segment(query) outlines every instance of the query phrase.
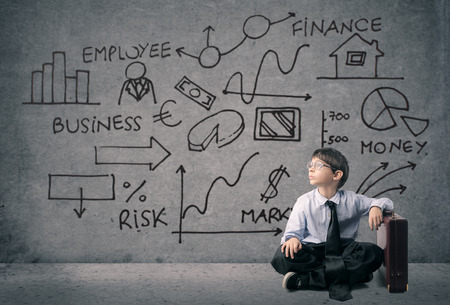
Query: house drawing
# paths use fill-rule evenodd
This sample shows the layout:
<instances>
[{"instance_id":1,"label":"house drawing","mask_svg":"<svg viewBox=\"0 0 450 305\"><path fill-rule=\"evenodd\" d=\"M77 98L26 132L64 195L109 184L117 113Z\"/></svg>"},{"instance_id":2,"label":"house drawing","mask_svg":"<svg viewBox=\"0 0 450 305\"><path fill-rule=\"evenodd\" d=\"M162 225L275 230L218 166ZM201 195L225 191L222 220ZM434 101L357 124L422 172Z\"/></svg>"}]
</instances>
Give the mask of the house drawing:
<instances>
[{"instance_id":1,"label":"house drawing","mask_svg":"<svg viewBox=\"0 0 450 305\"><path fill-rule=\"evenodd\" d=\"M377 40L373 40L369 42L356 33L348 39L328 56L335 58L335 66L336 78L378 78L377 67L378 58L384 56L384 53L379 49Z\"/></svg>"}]
</instances>

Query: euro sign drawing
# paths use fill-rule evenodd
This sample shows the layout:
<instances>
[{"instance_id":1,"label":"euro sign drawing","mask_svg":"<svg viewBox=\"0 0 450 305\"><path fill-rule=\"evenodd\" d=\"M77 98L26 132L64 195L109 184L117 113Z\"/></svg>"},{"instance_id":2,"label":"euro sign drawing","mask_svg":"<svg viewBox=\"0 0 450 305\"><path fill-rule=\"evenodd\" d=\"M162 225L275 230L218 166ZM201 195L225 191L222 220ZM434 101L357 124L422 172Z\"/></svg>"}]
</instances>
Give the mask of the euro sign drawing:
<instances>
[{"instance_id":1,"label":"euro sign drawing","mask_svg":"<svg viewBox=\"0 0 450 305\"><path fill-rule=\"evenodd\" d=\"M261 194L261 201L265 201L265 203L268 203L269 199L275 198L278 194L278 190L277 188L278 184L285 173L288 177L290 177L289 173L286 171L286 167L284 167L281 164L280 168L273 170L269 176L269 184L264 194Z\"/></svg>"}]
</instances>

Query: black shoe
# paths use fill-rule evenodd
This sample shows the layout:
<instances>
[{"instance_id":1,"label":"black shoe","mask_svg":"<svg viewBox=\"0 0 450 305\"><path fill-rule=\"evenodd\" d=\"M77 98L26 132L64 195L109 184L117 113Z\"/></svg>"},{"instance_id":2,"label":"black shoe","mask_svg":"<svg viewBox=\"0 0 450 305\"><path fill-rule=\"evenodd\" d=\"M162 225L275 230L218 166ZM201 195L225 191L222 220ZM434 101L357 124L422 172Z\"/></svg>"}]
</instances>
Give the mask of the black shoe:
<instances>
[{"instance_id":1,"label":"black shoe","mask_svg":"<svg viewBox=\"0 0 450 305\"><path fill-rule=\"evenodd\" d=\"M292 290L295 289L301 289L301 282L300 275L297 273L293 272L290 272L286 273L283 279L282 286L284 288Z\"/></svg>"}]
</instances>

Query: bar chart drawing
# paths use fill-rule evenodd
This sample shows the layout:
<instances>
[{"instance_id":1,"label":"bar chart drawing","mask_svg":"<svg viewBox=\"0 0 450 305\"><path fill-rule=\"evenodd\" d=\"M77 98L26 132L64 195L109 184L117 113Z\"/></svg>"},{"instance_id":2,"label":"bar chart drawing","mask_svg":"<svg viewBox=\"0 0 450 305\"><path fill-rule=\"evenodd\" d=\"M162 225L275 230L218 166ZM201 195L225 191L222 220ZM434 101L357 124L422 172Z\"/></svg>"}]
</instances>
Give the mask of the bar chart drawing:
<instances>
[{"instance_id":1,"label":"bar chart drawing","mask_svg":"<svg viewBox=\"0 0 450 305\"><path fill-rule=\"evenodd\" d=\"M99 105L99 103L92 103L90 100L90 71L79 69L75 70L75 75L68 75L66 69L66 52L56 51L52 53L52 62L43 63L41 70L32 71L31 76L31 101L22 104L51 105L72 104L85 105Z\"/></svg>"}]
</instances>

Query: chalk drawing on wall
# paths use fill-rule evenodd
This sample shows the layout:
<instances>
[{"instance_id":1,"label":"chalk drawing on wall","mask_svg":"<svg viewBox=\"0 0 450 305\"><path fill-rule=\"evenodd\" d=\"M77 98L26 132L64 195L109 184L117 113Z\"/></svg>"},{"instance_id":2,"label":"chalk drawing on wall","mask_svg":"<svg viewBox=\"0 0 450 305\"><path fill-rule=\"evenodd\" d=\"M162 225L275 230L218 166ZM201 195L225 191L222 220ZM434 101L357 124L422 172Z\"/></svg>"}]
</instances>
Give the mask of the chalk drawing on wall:
<instances>
[{"instance_id":1,"label":"chalk drawing on wall","mask_svg":"<svg viewBox=\"0 0 450 305\"><path fill-rule=\"evenodd\" d=\"M62 105L66 104L87 105L99 105L99 103L92 103L89 98L90 82L90 71L84 70L76 70L74 75L68 75L66 69L66 52L56 51L52 53L52 62L44 63L41 70L32 71L31 80L31 101L22 104L45 105Z\"/></svg>"},{"instance_id":2,"label":"chalk drawing on wall","mask_svg":"<svg viewBox=\"0 0 450 305\"><path fill-rule=\"evenodd\" d=\"M173 234L177 234L179 239L179 243L182 244L182 235L185 234L243 234L266 233L274 233L275 236L280 234L283 231L279 228L267 230L238 230L216 231L191 231L183 230L183 221L186 217L186 213L191 209L195 209L199 214L203 215L207 212L209 201L209 197L216 183L223 181L228 187L232 188L238 184L242 176L244 169L252 158L260 154L257 152L252 155L244 162L239 171L237 178L233 181L230 182L228 179L222 176L215 178L211 184L206 196L204 205L202 208L194 204L184 207L184 176L186 172L183 165L181 165L176 172L180 174L180 180L181 178L180 187L181 192L180 201L180 209L179 230L170 232Z\"/></svg>"},{"instance_id":3,"label":"chalk drawing on wall","mask_svg":"<svg viewBox=\"0 0 450 305\"><path fill-rule=\"evenodd\" d=\"M316 79L405 79L402 77L380 77L378 73L378 61L380 57L384 57L384 53L379 49L377 40L373 40L370 42L364 39L357 33L355 33L328 56L330 57L334 57L335 63L335 77L319 77Z\"/></svg>"},{"instance_id":4,"label":"chalk drawing on wall","mask_svg":"<svg viewBox=\"0 0 450 305\"><path fill-rule=\"evenodd\" d=\"M172 118L172 114L167 110L166 112L165 108L166 104L170 103L171 104L177 104L176 101L172 100L167 100L161 106L159 114L153 115L154 120L153 123L160 122L166 126L169 127L175 127L181 124L182 120L180 120L175 123L170 123L166 122L166 119L171 118Z\"/></svg>"},{"instance_id":5,"label":"chalk drawing on wall","mask_svg":"<svg viewBox=\"0 0 450 305\"><path fill-rule=\"evenodd\" d=\"M416 167L415 163L408 161L407 160L407 164L387 172L379 178L366 187L364 191L361 191L364 185L368 182L371 177L381 170L385 172L389 165L389 162L383 162L362 181L362 182L355 193L360 193L364 195L373 187L381 181L385 179L396 172L409 169L413 171ZM387 192L391 191L400 190L399 194L403 194L407 187L400 184L399 185L391 188L386 189L370 197L374 198L379 196Z\"/></svg>"},{"instance_id":6,"label":"chalk drawing on wall","mask_svg":"<svg viewBox=\"0 0 450 305\"><path fill-rule=\"evenodd\" d=\"M417 137L417 136L421 134L428 128L429 124L429 120L427 119L422 119L408 116L400 115L401 118L408 129L413 135Z\"/></svg>"},{"instance_id":7,"label":"chalk drawing on wall","mask_svg":"<svg viewBox=\"0 0 450 305\"><path fill-rule=\"evenodd\" d=\"M245 127L244 119L241 113L234 110L226 109L205 118L192 127L188 134L188 146L190 151L205 151L209 146L213 146L217 148L221 148L234 142L242 133ZM212 143L215 145L210 145Z\"/></svg>"},{"instance_id":8,"label":"chalk drawing on wall","mask_svg":"<svg viewBox=\"0 0 450 305\"><path fill-rule=\"evenodd\" d=\"M144 63L137 61L129 64L126 69L125 73L127 80L123 83L120 94L118 104L120 106L123 102L124 94L133 98L134 101L139 102L146 96L150 94L152 100L155 105L157 102L153 85L152 81L145 76L147 71L147 69Z\"/></svg>"},{"instance_id":9,"label":"chalk drawing on wall","mask_svg":"<svg viewBox=\"0 0 450 305\"><path fill-rule=\"evenodd\" d=\"M125 202L127 203L132 199L133 199L135 195L140 197L137 199L141 202L145 202L147 198L148 197L144 194L139 194L140 191L147 182L146 180L143 180L137 188L133 190L126 200ZM126 181L123 183L123 187L126 189L131 189L132 185L130 182Z\"/></svg>"},{"instance_id":10,"label":"chalk drawing on wall","mask_svg":"<svg viewBox=\"0 0 450 305\"><path fill-rule=\"evenodd\" d=\"M332 145L336 143L346 143L349 141L349 137L347 135L330 133L326 128L325 124L327 120L339 122L340 121L348 121L350 118L350 114L345 112L328 111L327 119L324 111L322 111L321 137L321 145L322 149L325 145Z\"/></svg>"},{"instance_id":11,"label":"chalk drawing on wall","mask_svg":"<svg viewBox=\"0 0 450 305\"><path fill-rule=\"evenodd\" d=\"M254 134L254 139L257 140L290 141L300 141L301 135L301 127L300 123L301 117L301 113L299 108L289 107L274 108L270 107L260 107L256 109L256 116Z\"/></svg>"},{"instance_id":12,"label":"chalk drawing on wall","mask_svg":"<svg viewBox=\"0 0 450 305\"><path fill-rule=\"evenodd\" d=\"M264 193L261 193L261 198L260 200L265 202L266 204L271 199L275 198L278 194L278 185L280 182L282 177L285 175L289 178L290 176L288 172L287 173L287 168L282 165L277 169L274 169L270 174L268 180L269 184Z\"/></svg>"},{"instance_id":13,"label":"chalk drawing on wall","mask_svg":"<svg viewBox=\"0 0 450 305\"><path fill-rule=\"evenodd\" d=\"M365 125L369 128L374 130L383 131L391 129L398 125L394 117L393 112L398 111L406 112L410 111L408 100L405 95L395 88L385 87L380 87L369 93L364 100L361 109L361 117ZM415 137L423 133L428 127L429 123L429 119L423 119L402 115L401 118L408 129Z\"/></svg>"},{"instance_id":14,"label":"chalk drawing on wall","mask_svg":"<svg viewBox=\"0 0 450 305\"><path fill-rule=\"evenodd\" d=\"M223 95L232 94L240 95L242 101L246 104L252 103L255 96L277 97L284 98L294 98L308 100L312 98L308 93L304 94L295 95L291 95L280 93L270 93L266 92L262 93L257 90L258 81L263 65L270 54L273 58L274 56L279 70L282 74L286 75L292 72L295 66L301 49L305 48L310 46L306 44L299 47L296 52L291 66L287 69L283 69L280 64L278 53L272 50L268 50L263 56L260 62L255 79L253 84L253 88L251 92L245 92L243 84L243 73L238 71L233 74L229 79L223 91ZM239 89L233 91L229 88L232 82L236 77L239 81L238 86ZM248 100L243 96L251 96Z\"/></svg>"},{"instance_id":15,"label":"chalk drawing on wall","mask_svg":"<svg viewBox=\"0 0 450 305\"><path fill-rule=\"evenodd\" d=\"M153 171L168 158L171 154L168 150L157 141L154 137L150 137L150 141L148 146L95 146L95 165L108 165L112 164L121 165L131 165L148 166L150 171Z\"/></svg>"},{"instance_id":16,"label":"chalk drawing on wall","mask_svg":"<svg viewBox=\"0 0 450 305\"><path fill-rule=\"evenodd\" d=\"M217 97L201 88L200 86L190 80L185 76L178 82L178 83L175 87L178 91L201 106L208 110L210 110L216 98Z\"/></svg>"},{"instance_id":17,"label":"chalk drawing on wall","mask_svg":"<svg viewBox=\"0 0 450 305\"><path fill-rule=\"evenodd\" d=\"M78 210L74 208L74 211L81 220L83 213L87 210L83 206L83 201L108 201L115 200L115 177L113 174L109 175L85 175L49 174L48 195L48 200L74 200L80 202Z\"/></svg>"},{"instance_id":18,"label":"chalk drawing on wall","mask_svg":"<svg viewBox=\"0 0 450 305\"><path fill-rule=\"evenodd\" d=\"M181 58L184 55L198 60L200 65L204 68L213 68L219 64L222 57L231 53L244 43L248 39L252 39L254 40L259 39L266 35L272 25L282 22L291 18L295 17L295 13L289 13L288 16L280 20L272 22L266 17L261 15L253 15L246 19L243 26L243 30L244 38L235 46L224 52L221 52L217 46L211 45L210 40L211 31L215 31L213 27L209 26L202 31L206 33L206 47L201 51L199 55L194 55L184 51L184 47L181 47L175 50Z\"/></svg>"}]
</instances>

